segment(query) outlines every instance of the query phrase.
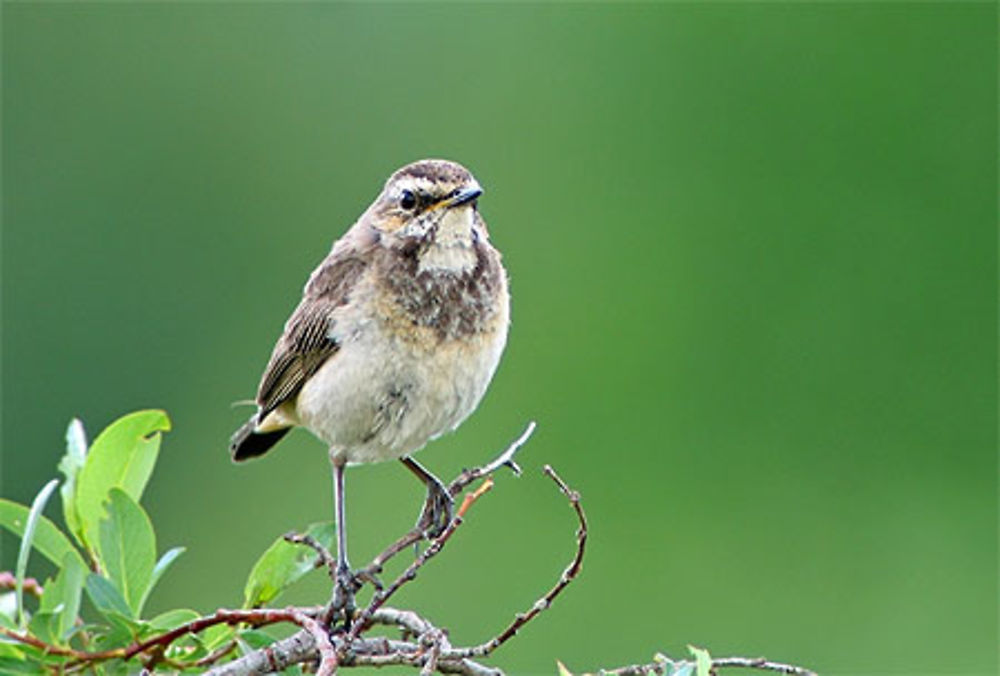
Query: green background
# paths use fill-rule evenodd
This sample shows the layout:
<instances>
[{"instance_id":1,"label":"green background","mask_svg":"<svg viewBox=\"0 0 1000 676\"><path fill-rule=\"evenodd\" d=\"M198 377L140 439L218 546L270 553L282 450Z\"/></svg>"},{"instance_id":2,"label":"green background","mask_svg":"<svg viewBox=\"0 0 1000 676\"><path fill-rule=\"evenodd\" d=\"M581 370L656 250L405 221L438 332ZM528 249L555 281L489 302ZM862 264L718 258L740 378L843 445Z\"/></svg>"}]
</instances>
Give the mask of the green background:
<instances>
[{"instance_id":1,"label":"green background","mask_svg":"<svg viewBox=\"0 0 1000 676\"><path fill-rule=\"evenodd\" d=\"M151 608L236 606L250 565L276 535L331 516L325 449L300 431L262 461L234 467L227 458L227 436L250 412L230 403L252 397L260 372L309 272L400 164L437 155L466 163L488 190L479 204L509 269L514 302L510 345L481 408L458 432L433 444L419 458L443 477L491 457L534 418L540 429L522 455L525 477L502 476L446 551L399 599L451 629L455 643L483 641L552 584L573 551L573 514L539 469L551 462L583 496L592 534L582 576L552 608L497 654L495 662L513 673L553 674L555 658L580 671L648 660L657 649L680 656L689 642L725 654L765 655L835 674L993 674L997 673L996 6L991 3L553 5L81 4L3 4L3 495L26 503L55 471L68 418L81 415L91 436L119 414L142 407L165 407L174 421L145 500L164 548L182 543L189 548L151 600ZM423 491L400 465L352 468L347 484L351 558L359 565L416 517ZM287 598L296 602L323 601L329 585L318 574ZM2 565L11 567L17 544L6 538Z\"/></svg>"}]
</instances>

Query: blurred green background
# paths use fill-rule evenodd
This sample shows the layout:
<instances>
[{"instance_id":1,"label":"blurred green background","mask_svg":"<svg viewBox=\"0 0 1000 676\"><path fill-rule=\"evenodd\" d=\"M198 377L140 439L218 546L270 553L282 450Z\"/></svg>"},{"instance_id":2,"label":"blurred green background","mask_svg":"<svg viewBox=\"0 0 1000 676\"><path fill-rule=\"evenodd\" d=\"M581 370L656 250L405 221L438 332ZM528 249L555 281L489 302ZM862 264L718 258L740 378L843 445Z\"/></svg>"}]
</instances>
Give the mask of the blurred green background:
<instances>
[{"instance_id":1,"label":"blurred green background","mask_svg":"<svg viewBox=\"0 0 1000 676\"><path fill-rule=\"evenodd\" d=\"M488 190L480 205L511 274L514 318L508 350L481 409L456 433L431 445L419 458L443 477L491 457L534 418L540 430L522 455L525 477L502 476L448 550L399 598L451 629L454 642L483 641L549 587L573 552L573 514L538 468L551 462L581 494L593 528L584 573L557 604L497 654L495 662L513 673L553 674L557 657L575 671L648 660L657 649L681 656L690 642L723 654L765 655L835 674L997 674L996 5L992 3L525 5L4 3L3 12L3 373L2 494L26 503L55 471L69 417L81 415L91 436L121 413L144 407L165 407L174 421L145 500L164 548L182 543L189 548L152 599L152 608L238 606L249 566L277 535L332 515L327 461L320 443L299 431L263 461L234 467L227 456L227 436L250 412L230 403L252 397L261 370L309 272L399 165L429 155L466 163ZM348 472L351 559L359 565L417 516L423 491L400 465L391 463ZM318 574L288 598L301 603L325 600L328 584ZM5 537L1 563L10 569L17 544Z\"/></svg>"}]
</instances>

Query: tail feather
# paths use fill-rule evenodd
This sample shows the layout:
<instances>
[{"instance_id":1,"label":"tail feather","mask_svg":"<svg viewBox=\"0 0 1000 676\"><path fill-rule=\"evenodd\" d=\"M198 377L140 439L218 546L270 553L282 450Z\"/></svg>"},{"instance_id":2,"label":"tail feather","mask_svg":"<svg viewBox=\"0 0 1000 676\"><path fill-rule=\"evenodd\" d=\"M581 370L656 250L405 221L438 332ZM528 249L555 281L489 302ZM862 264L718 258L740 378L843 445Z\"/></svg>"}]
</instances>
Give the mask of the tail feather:
<instances>
[{"instance_id":1,"label":"tail feather","mask_svg":"<svg viewBox=\"0 0 1000 676\"><path fill-rule=\"evenodd\" d=\"M230 441L230 451L233 460L238 462L264 454L290 431L290 427L267 432L259 432L255 431L257 424L257 416L255 415L235 432Z\"/></svg>"}]
</instances>

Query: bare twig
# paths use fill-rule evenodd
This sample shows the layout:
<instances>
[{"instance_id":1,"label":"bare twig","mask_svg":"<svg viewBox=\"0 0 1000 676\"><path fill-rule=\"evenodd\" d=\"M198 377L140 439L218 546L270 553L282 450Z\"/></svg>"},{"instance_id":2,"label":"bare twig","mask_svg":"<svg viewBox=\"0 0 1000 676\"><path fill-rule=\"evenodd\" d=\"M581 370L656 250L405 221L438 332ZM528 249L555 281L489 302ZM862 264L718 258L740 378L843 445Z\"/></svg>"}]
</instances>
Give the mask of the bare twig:
<instances>
[{"instance_id":1,"label":"bare twig","mask_svg":"<svg viewBox=\"0 0 1000 676\"><path fill-rule=\"evenodd\" d=\"M478 499L492 488L494 482L488 477L478 489L466 495L454 517L442 533L386 588L375 592L368 606L361 612L346 638L345 645L339 652L342 657L344 652L357 637L370 625L369 621L374 613L386 602L405 584L415 579L418 571L432 558L439 553L447 542L464 521L464 517L467 511Z\"/></svg>"},{"instance_id":2,"label":"bare twig","mask_svg":"<svg viewBox=\"0 0 1000 676\"><path fill-rule=\"evenodd\" d=\"M719 670L731 667L775 672L792 676L817 676L815 672L803 667L769 661L763 658L727 657L725 658L711 658L711 672L716 675ZM655 661L645 664L634 664L612 669L601 669L599 673L603 676L647 676L652 673L662 676L686 667L695 669L695 662L690 660L681 660L675 661L660 655Z\"/></svg>"},{"instance_id":3,"label":"bare twig","mask_svg":"<svg viewBox=\"0 0 1000 676\"><path fill-rule=\"evenodd\" d=\"M588 531L586 517L581 505L579 494L567 485L551 466L545 464L543 471L556 483L560 490L567 498L577 517L579 526L576 532L577 545L574 557L564 570L556 584L532 605L527 612L517 614L512 622L497 636L477 646L452 652L465 657L478 657L487 656L516 634L518 630L550 606L553 600L575 579L581 570Z\"/></svg>"},{"instance_id":4,"label":"bare twig","mask_svg":"<svg viewBox=\"0 0 1000 676\"><path fill-rule=\"evenodd\" d=\"M769 671L796 676L816 676L815 672L799 666L792 665L769 661L764 658L726 657L728 658L712 658L712 665L713 669L730 667L737 667Z\"/></svg>"},{"instance_id":5,"label":"bare twig","mask_svg":"<svg viewBox=\"0 0 1000 676\"><path fill-rule=\"evenodd\" d=\"M464 470L448 485L448 492L454 498L471 483L479 478L490 475L502 467L507 466L517 475L521 474L521 469L514 461L514 456L527 442L536 428L536 424L533 420L528 425L523 433L514 441L495 459L483 466ZM405 533L376 556L364 570L366 574L374 576L381 572L387 562L400 552L409 548L424 539L423 529L418 526Z\"/></svg>"},{"instance_id":6,"label":"bare twig","mask_svg":"<svg viewBox=\"0 0 1000 676\"><path fill-rule=\"evenodd\" d=\"M521 475L521 470L513 458L517 451L526 444L536 428L536 423L532 420L520 437L510 444L508 448L499 456L491 462L481 467L464 470L449 486L449 491L453 497L475 480L483 476L490 475L501 467L507 466L517 475Z\"/></svg>"}]
</instances>

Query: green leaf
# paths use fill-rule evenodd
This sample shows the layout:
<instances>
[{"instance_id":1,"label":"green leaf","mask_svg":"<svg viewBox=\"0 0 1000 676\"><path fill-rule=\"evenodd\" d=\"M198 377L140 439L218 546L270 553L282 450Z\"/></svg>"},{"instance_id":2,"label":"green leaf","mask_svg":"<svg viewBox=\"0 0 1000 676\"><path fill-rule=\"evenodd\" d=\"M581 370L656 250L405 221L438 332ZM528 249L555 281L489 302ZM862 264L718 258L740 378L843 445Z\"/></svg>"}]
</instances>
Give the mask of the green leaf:
<instances>
[{"instance_id":1,"label":"green leaf","mask_svg":"<svg viewBox=\"0 0 1000 676\"><path fill-rule=\"evenodd\" d=\"M137 613L141 613L142 609L148 599L149 595L162 576L178 557L187 550L183 547L176 547L167 551L156 563L152 570L151 578L148 586L139 603Z\"/></svg>"},{"instance_id":2,"label":"green leaf","mask_svg":"<svg viewBox=\"0 0 1000 676\"><path fill-rule=\"evenodd\" d=\"M161 614L149 621L150 626L157 630L164 631L168 631L199 618L200 614L193 610L185 609L175 609Z\"/></svg>"},{"instance_id":3,"label":"green leaf","mask_svg":"<svg viewBox=\"0 0 1000 676\"><path fill-rule=\"evenodd\" d=\"M111 613L116 613L126 617L131 617L131 608L118 590L109 580L94 573L90 573L86 578L85 587L87 594L94 606L98 611L107 616Z\"/></svg>"},{"instance_id":4,"label":"green leaf","mask_svg":"<svg viewBox=\"0 0 1000 676\"><path fill-rule=\"evenodd\" d=\"M44 486L36 496L26 519L15 571L15 583L18 623L21 628L26 626L23 603L23 584L26 572L28 559L39 520L49 498L60 481L53 479Z\"/></svg>"},{"instance_id":5,"label":"green leaf","mask_svg":"<svg viewBox=\"0 0 1000 676\"><path fill-rule=\"evenodd\" d=\"M65 523L70 532L80 545L84 545L81 523L77 512L76 499L76 489L77 477L85 462L87 451L87 439L82 423L79 419L74 418L69 424L66 434L67 449L57 468L65 475L65 481L60 489L62 500Z\"/></svg>"},{"instance_id":6,"label":"green leaf","mask_svg":"<svg viewBox=\"0 0 1000 676\"><path fill-rule=\"evenodd\" d=\"M104 430L91 445L84 464L77 477L76 498L77 511L86 547L92 547L98 536L99 523L104 519L104 504L111 489L120 488L135 501L139 501L153 469L158 454L162 432L170 429L169 419L163 411L147 410L129 414L120 418Z\"/></svg>"},{"instance_id":7,"label":"green leaf","mask_svg":"<svg viewBox=\"0 0 1000 676\"><path fill-rule=\"evenodd\" d=\"M34 547L44 556L57 566L61 565L67 554L74 556L81 565L85 565L83 559L67 537L56 526L53 522L43 515L37 522L33 542ZM23 536L29 512L27 507L0 497L0 525L18 536Z\"/></svg>"},{"instance_id":8,"label":"green leaf","mask_svg":"<svg viewBox=\"0 0 1000 676\"><path fill-rule=\"evenodd\" d=\"M68 555L63 559L63 564L54 580L46 583L40 604L39 612L48 612L56 614L58 618L57 626L54 631L57 643L64 643L74 627L79 614L80 601L83 585L87 571L74 555Z\"/></svg>"},{"instance_id":9,"label":"green leaf","mask_svg":"<svg viewBox=\"0 0 1000 676\"><path fill-rule=\"evenodd\" d=\"M0 642L0 658L9 658L24 659L24 652L17 644L11 643Z\"/></svg>"},{"instance_id":10,"label":"green leaf","mask_svg":"<svg viewBox=\"0 0 1000 676\"><path fill-rule=\"evenodd\" d=\"M234 638L236 634L236 629L232 626L224 624L218 624L207 628L197 635L202 643L209 652L213 651Z\"/></svg>"},{"instance_id":11,"label":"green leaf","mask_svg":"<svg viewBox=\"0 0 1000 676\"><path fill-rule=\"evenodd\" d=\"M124 647L136 641L143 632L148 629L148 624L135 620L115 611L108 611L104 616L107 621L107 625L101 628L100 633L95 646L101 650L106 650Z\"/></svg>"},{"instance_id":12,"label":"green leaf","mask_svg":"<svg viewBox=\"0 0 1000 676\"><path fill-rule=\"evenodd\" d=\"M290 585L315 568L319 557L317 553L307 546L287 543L283 538L279 538L263 553L254 566L246 583L244 607L249 608L258 607L271 601ZM310 525L305 532L327 548L331 547L334 540L335 528L332 522L323 522Z\"/></svg>"},{"instance_id":13,"label":"green leaf","mask_svg":"<svg viewBox=\"0 0 1000 676\"><path fill-rule=\"evenodd\" d=\"M256 629L250 629L239 632L237 639L240 643L241 654L246 654L273 644L277 639L273 636L263 631Z\"/></svg>"},{"instance_id":14,"label":"green leaf","mask_svg":"<svg viewBox=\"0 0 1000 676\"><path fill-rule=\"evenodd\" d=\"M155 560L156 545L153 527L144 510L125 492L118 488L112 488L107 506L108 517L100 523L98 553L108 578L118 590L131 609L130 617L138 617L142 603L150 586Z\"/></svg>"},{"instance_id":15,"label":"green leaf","mask_svg":"<svg viewBox=\"0 0 1000 676\"><path fill-rule=\"evenodd\" d=\"M13 657L0 656L0 673L5 674L45 674L46 672L43 666L35 663Z\"/></svg>"},{"instance_id":16,"label":"green leaf","mask_svg":"<svg viewBox=\"0 0 1000 676\"><path fill-rule=\"evenodd\" d=\"M711 676L711 672L712 662L711 657L708 651L704 649L698 648L689 644L688 649L695 658L696 670L696 676Z\"/></svg>"},{"instance_id":17,"label":"green leaf","mask_svg":"<svg viewBox=\"0 0 1000 676\"><path fill-rule=\"evenodd\" d=\"M33 614L28 625L28 633L33 636L47 643L52 644L56 642L59 620L57 614L52 612L42 612L40 611Z\"/></svg>"}]
</instances>

